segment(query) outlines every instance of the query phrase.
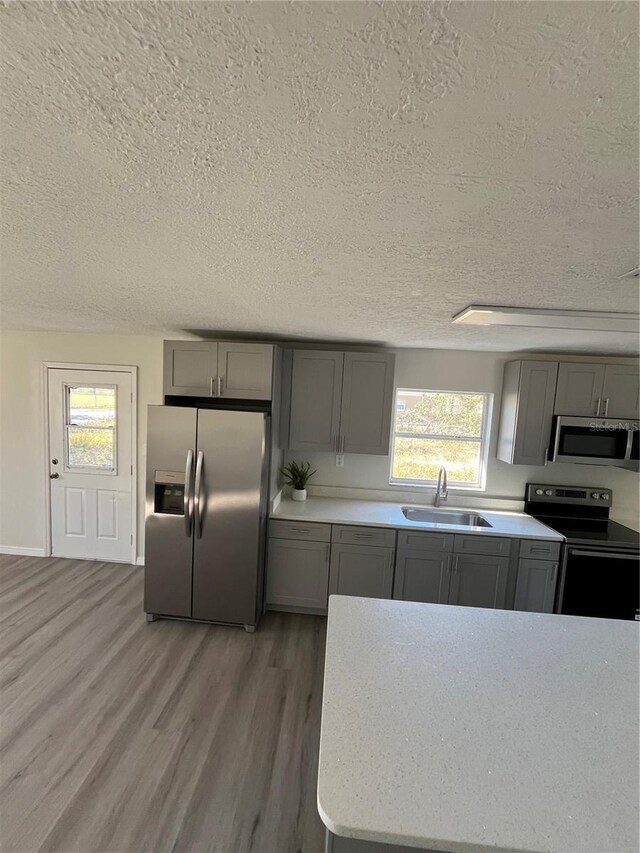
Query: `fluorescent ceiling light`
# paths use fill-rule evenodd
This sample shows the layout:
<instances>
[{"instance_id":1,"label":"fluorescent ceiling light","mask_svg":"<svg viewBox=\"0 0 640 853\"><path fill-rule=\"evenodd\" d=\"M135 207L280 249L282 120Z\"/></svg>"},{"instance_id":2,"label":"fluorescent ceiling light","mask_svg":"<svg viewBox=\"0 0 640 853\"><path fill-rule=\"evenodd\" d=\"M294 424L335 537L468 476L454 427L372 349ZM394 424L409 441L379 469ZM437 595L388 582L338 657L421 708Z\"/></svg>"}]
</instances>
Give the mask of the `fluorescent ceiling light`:
<instances>
[{"instance_id":1,"label":"fluorescent ceiling light","mask_svg":"<svg viewBox=\"0 0 640 853\"><path fill-rule=\"evenodd\" d=\"M638 334L640 330L640 315L633 313L600 312L569 310L520 308L512 307L471 305L452 317L452 323L464 325L494 325L600 331Z\"/></svg>"}]
</instances>

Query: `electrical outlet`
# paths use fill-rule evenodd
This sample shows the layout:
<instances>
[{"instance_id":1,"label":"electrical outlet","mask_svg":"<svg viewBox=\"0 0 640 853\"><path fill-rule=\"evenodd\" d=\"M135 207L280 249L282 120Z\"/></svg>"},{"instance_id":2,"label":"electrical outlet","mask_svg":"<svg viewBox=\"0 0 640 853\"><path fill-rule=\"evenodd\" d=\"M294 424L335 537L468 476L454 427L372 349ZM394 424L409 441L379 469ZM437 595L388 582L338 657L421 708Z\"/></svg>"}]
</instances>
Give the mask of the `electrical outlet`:
<instances>
[{"instance_id":1,"label":"electrical outlet","mask_svg":"<svg viewBox=\"0 0 640 853\"><path fill-rule=\"evenodd\" d=\"M344 467L344 454L337 454L335 458L335 463L336 467Z\"/></svg>"}]
</instances>

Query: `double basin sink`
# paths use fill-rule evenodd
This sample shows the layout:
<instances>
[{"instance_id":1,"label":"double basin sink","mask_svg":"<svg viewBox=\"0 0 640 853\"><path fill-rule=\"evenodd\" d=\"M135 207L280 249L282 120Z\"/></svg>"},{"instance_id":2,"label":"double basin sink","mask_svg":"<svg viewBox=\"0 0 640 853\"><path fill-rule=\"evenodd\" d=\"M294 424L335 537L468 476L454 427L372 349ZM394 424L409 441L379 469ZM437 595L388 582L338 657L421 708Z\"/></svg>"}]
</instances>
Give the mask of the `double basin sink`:
<instances>
[{"instance_id":1,"label":"double basin sink","mask_svg":"<svg viewBox=\"0 0 640 853\"><path fill-rule=\"evenodd\" d=\"M426 507L404 506L401 509L403 514L409 521L428 524L443 524L460 526L472 528L485 527L492 527L491 523L478 513L461 511L434 509Z\"/></svg>"}]
</instances>

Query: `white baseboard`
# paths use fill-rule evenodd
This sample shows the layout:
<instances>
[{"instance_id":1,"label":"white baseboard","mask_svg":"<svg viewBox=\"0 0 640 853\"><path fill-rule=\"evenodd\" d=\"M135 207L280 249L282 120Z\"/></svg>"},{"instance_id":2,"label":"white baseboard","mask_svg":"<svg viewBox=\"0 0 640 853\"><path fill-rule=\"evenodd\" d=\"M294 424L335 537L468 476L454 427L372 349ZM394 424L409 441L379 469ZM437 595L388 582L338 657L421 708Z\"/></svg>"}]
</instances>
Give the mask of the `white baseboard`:
<instances>
[{"instance_id":1,"label":"white baseboard","mask_svg":"<svg viewBox=\"0 0 640 853\"><path fill-rule=\"evenodd\" d=\"M44 557L45 553L44 548L29 548L21 546L8 546L0 545L0 553L5 554L12 555L25 556Z\"/></svg>"}]
</instances>

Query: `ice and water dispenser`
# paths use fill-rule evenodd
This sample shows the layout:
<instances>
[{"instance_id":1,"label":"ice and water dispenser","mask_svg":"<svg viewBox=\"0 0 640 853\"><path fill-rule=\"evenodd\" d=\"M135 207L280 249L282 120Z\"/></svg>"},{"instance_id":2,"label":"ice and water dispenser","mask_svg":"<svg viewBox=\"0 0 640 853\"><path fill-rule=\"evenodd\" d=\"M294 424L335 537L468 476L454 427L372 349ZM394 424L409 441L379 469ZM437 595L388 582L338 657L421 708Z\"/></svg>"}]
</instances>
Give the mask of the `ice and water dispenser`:
<instances>
[{"instance_id":1,"label":"ice and water dispenser","mask_svg":"<svg viewBox=\"0 0 640 853\"><path fill-rule=\"evenodd\" d=\"M184 515L185 472L160 471L156 471L154 481L155 487L154 508L154 512L158 514L163 514Z\"/></svg>"}]
</instances>

